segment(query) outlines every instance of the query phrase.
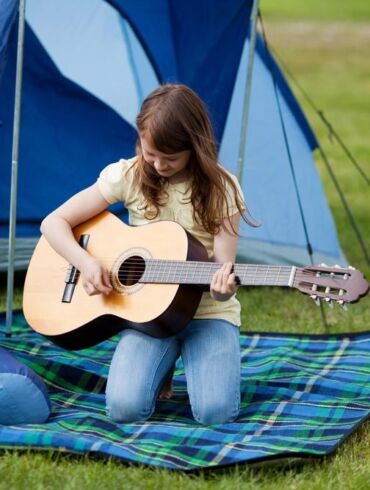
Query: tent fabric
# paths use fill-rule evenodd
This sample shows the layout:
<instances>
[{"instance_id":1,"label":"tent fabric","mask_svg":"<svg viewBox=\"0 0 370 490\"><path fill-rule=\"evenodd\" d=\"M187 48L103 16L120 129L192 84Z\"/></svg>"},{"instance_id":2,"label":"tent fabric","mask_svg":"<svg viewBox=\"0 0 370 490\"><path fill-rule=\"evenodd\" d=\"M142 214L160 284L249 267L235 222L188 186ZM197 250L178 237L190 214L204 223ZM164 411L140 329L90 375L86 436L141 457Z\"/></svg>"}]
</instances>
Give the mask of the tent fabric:
<instances>
[{"instance_id":1,"label":"tent fabric","mask_svg":"<svg viewBox=\"0 0 370 490\"><path fill-rule=\"evenodd\" d=\"M204 427L193 420L186 388L186 381L181 359L177 362L174 380L174 396L171 400L158 402L154 415L146 422L116 424L107 417L105 409L105 384L109 365L117 339L111 339L95 347L76 352L66 351L52 344L29 329L20 313L14 315L14 338L7 338L0 332L0 343L40 375L47 384L52 407L51 413L46 423L0 427L0 447L10 449L32 448L113 457L123 462L137 463L177 470L192 470L202 468L212 468L239 463L259 463L289 458L293 460L325 456L333 453L370 415L370 332L330 335L277 334L252 332L241 335L241 411L235 422ZM0 325L5 325L5 317L1 315Z\"/></svg>"},{"instance_id":2,"label":"tent fabric","mask_svg":"<svg viewBox=\"0 0 370 490\"><path fill-rule=\"evenodd\" d=\"M18 0L2 0L0 7L0 81L1 79L2 73L5 66L6 56L6 51L9 35L17 15L18 5Z\"/></svg>"},{"instance_id":3,"label":"tent fabric","mask_svg":"<svg viewBox=\"0 0 370 490\"><path fill-rule=\"evenodd\" d=\"M241 227L242 238L239 242L239 255L251 262L266 262L307 264L311 262L307 250L307 242L299 209L298 197L295 190L289 162L288 150L285 145L278 106L274 91L274 77L275 76L281 106L299 191L299 198L302 202L309 240L313 248L313 262L346 264L339 247L333 219L329 210L318 173L314 163L312 152L317 146L317 142L305 120L301 110L292 111L293 95L262 41L258 38L252 81L252 95L246 143L242 186L252 215L261 226L254 229L242 222ZM220 159L224 162L230 162L229 169L237 175L238 146L230 144L235 134L239 134L242 108L240 102L243 96L246 74L246 64L241 64L236 81L228 118L220 151ZM246 59L249 46L248 39L241 59ZM274 76L270 73L274 70Z\"/></svg>"},{"instance_id":4,"label":"tent fabric","mask_svg":"<svg viewBox=\"0 0 370 490\"><path fill-rule=\"evenodd\" d=\"M158 67L158 74L161 81L176 80L193 87L206 102L212 114L216 133L219 137L222 132L241 52L248 27L248 21L253 1L235 0L228 2L218 0L213 2L190 0L186 2L147 0L143 2L127 2L123 0L110 1L130 22L142 39L147 51ZM225 58L228 62L224 63Z\"/></svg>"},{"instance_id":5,"label":"tent fabric","mask_svg":"<svg viewBox=\"0 0 370 490\"><path fill-rule=\"evenodd\" d=\"M93 0L68 0L50 3L46 0L28 0L26 20L17 217L17 237L38 237L41 219L76 191L93 183L102 168L107 164L133 155L136 141L135 116L144 97L161 82L179 82L188 84L204 99L209 109L220 145L220 162L236 174L249 42L249 16L253 0L192 0L183 3L172 0L115 1ZM345 264L332 219L313 160L312 151L317 145L316 139L285 78L259 38L256 51L244 173L242 185L252 216L262 225L256 229L242 225L238 252L240 260L251 262L308 264L311 259L307 252L307 243L283 138L271 73L273 67L287 130L310 242L314 253L314 262ZM14 2L8 2L5 12L0 47L8 38L6 62L0 86L0 237L7 238L8 232L12 131L14 96L16 45L16 23L10 33L9 27L14 17ZM125 219L125 210L115 206L114 211Z\"/></svg>"}]
</instances>

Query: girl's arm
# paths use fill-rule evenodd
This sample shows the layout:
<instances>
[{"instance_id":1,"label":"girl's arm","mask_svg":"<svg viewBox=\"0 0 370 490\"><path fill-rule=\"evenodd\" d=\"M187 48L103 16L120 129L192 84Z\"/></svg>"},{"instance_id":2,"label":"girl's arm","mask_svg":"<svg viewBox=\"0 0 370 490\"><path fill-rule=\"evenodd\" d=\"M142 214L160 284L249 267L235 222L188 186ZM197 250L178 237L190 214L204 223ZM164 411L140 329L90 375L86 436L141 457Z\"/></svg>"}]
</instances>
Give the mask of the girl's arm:
<instances>
[{"instance_id":1,"label":"girl's arm","mask_svg":"<svg viewBox=\"0 0 370 490\"><path fill-rule=\"evenodd\" d=\"M238 236L233 232L228 219L225 219L217 235L215 235L214 242L214 261L217 262L223 263L223 265L213 276L210 286L210 293L213 299L220 301L226 301L237 291L238 287L236 281L235 274L232 270L236 255ZM231 222L235 231L238 232L240 219L240 213L237 213L231 217Z\"/></svg>"},{"instance_id":2,"label":"girl's arm","mask_svg":"<svg viewBox=\"0 0 370 490\"><path fill-rule=\"evenodd\" d=\"M78 244L73 235L72 228L100 213L110 205L103 197L96 183L76 194L47 216L41 223L41 231L53 249L78 269L81 273L85 290L90 295L102 293L108 294L112 289L107 271L98 260L94 258Z\"/></svg>"}]
</instances>

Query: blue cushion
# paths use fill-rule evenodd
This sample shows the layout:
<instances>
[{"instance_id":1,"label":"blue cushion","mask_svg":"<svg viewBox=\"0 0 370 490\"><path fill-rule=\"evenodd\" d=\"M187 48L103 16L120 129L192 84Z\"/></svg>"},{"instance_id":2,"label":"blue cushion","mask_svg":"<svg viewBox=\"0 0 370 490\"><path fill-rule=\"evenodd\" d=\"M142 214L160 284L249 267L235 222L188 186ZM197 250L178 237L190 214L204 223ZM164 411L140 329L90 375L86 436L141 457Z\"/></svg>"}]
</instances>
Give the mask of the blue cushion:
<instances>
[{"instance_id":1,"label":"blue cushion","mask_svg":"<svg viewBox=\"0 0 370 490\"><path fill-rule=\"evenodd\" d=\"M51 408L47 390L44 382L34 371L19 361L7 351L0 347L0 424L5 425L10 425L34 423L44 423L49 416Z\"/></svg>"}]
</instances>

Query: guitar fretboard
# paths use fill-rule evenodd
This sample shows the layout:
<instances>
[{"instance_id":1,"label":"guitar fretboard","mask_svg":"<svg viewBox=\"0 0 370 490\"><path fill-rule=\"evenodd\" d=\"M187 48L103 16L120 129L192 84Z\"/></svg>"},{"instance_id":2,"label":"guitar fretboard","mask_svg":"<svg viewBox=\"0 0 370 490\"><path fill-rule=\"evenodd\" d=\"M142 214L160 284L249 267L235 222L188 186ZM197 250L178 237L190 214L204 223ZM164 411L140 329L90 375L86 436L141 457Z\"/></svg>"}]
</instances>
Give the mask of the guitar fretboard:
<instances>
[{"instance_id":1,"label":"guitar fretboard","mask_svg":"<svg viewBox=\"0 0 370 490\"><path fill-rule=\"evenodd\" d=\"M145 270L139 282L143 283L182 284L209 285L214 274L222 265L221 263L190 261L178 261L156 260L145 260ZM283 286L291 286L293 282L296 269L294 266L284 266L244 264L235 264L234 271L239 278L242 285Z\"/></svg>"}]
</instances>

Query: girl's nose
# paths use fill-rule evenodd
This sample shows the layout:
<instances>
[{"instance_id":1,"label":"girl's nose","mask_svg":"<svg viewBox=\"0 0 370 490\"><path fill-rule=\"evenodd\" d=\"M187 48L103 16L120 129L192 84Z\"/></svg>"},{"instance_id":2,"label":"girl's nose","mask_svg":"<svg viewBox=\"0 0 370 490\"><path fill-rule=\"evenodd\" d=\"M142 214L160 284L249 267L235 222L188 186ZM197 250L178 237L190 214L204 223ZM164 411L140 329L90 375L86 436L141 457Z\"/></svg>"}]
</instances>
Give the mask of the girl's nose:
<instances>
[{"instance_id":1,"label":"girl's nose","mask_svg":"<svg viewBox=\"0 0 370 490\"><path fill-rule=\"evenodd\" d=\"M165 169L165 165L158 159L157 158L154 162L154 165L157 170L163 170Z\"/></svg>"}]
</instances>

